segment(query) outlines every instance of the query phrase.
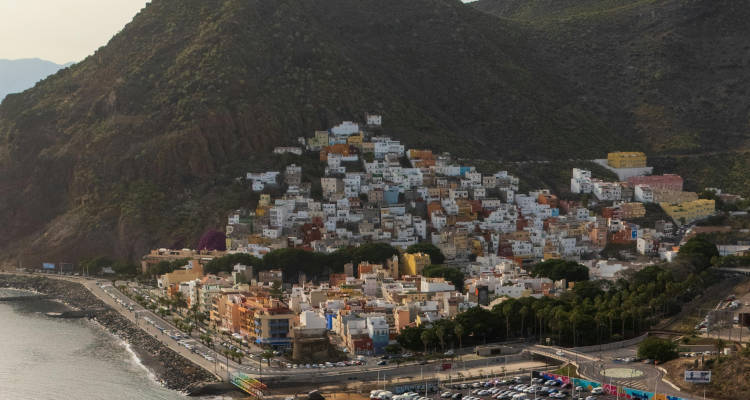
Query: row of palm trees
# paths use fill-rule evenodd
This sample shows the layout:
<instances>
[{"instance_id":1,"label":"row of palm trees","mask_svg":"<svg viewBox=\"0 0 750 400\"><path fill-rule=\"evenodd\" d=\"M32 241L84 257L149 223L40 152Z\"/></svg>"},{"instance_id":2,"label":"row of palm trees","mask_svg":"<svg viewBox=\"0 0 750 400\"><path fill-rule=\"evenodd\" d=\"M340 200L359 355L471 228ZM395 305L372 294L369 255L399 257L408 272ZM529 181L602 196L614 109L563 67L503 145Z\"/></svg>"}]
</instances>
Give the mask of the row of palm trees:
<instances>
[{"instance_id":1,"label":"row of palm trees","mask_svg":"<svg viewBox=\"0 0 750 400\"><path fill-rule=\"evenodd\" d=\"M578 282L573 290L557 298L544 297L540 298L527 297L516 299L509 298L491 309L476 307L459 314L455 318L436 321L428 326L409 327L402 330L398 342L405 348L428 351L431 347L445 350L447 346L458 344L460 348L467 339L472 345L518 338L533 338L540 341L550 341L562 345L576 346L593 345L619 340L639 335L664 317L676 314L684 303L692 299L711 283L711 277L704 274L691 274L678 280L673 275L672 271L660 266L650 266L639 272L630 280L621 280L614 283L590 282Z\"/></svg>"}]
</instances>

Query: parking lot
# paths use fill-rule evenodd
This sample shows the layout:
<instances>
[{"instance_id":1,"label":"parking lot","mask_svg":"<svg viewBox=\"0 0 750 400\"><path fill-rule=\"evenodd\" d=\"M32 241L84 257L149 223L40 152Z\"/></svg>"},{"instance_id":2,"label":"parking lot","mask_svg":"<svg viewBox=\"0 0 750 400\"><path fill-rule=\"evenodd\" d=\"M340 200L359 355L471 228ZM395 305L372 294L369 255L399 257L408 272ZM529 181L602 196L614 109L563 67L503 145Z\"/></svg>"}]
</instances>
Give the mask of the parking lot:
<instances>
[{"instance_id":1,"label":"parking lot","mask_svg":"<svg viewBox=\"0 0 750 400\"><path fill-rule=\"evenodd\" d=\"M386 400L431 400L435 399L454 400L522 400L545 399L604 400L615 400L616 396L602 394L597 392L598 388L592 393L581 387L573 388L558 381L535 378L531 380L528 375L501 380L478 381L455 383L443 383L437 391L433 390L425 396L425 393L408 392L403 394L394 394L384 391L371 391L371 399Z\"/></svg>"}]
</instances>

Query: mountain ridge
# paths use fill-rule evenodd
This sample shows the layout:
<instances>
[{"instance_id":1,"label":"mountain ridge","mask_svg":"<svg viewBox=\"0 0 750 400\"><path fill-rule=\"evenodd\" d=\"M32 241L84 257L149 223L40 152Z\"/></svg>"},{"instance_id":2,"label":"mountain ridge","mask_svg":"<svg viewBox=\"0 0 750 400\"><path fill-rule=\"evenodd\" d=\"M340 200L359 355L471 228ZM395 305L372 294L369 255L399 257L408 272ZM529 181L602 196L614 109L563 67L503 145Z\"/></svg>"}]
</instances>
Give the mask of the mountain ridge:
<instances>
[{"instance_id":1,"label":"mountain ridge","mask_svg":"<svg viewBox=\"0 0 750 400\"><path fill-rule=\"evenodd\" d=\"M38 82L61 69L67 68L75 63L71 62L60 64L38 58L26 58L24 59L0 59L0 103L9 94L21 92L31 87Z\"/></svg>"},{"instance_id":2,"label":"mountain ridge","mask_svg":"<svg viewBox=\"0 0 750 400\"><path fill-rule=\"evenodd\" d=\"M205 228L221 228L225 211L253 203L256 195L233 179L250 170L275 166L269 150L346 119L358 119L364 112L375 111L384 114L384 132L411 145L487 159L563 159L601 156L605 151L620 149L654 151L647 143L659 134L646 129L633 129L632 115L620 110L620 98L599 95L566 69L551 65L547 54L534 48L539 43L533 27L451 0L378 1L312 0L154 0L93 56L54 75L24 93L11 95L0 106L0 222L5 228L0 234L4 258L38 261L104 255L135 260L152 247L191 247Z\"/></svg>"}]
</instances>

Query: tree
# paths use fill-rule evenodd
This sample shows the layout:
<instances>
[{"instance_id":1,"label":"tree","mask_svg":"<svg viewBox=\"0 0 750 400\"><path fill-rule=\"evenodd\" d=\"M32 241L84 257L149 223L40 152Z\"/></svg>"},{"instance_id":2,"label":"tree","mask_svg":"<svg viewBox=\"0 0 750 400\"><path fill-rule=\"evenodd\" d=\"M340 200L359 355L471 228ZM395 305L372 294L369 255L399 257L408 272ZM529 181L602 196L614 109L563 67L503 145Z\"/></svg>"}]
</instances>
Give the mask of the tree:
<instances>
[{"instance_id":1,"label":"tree","mask_svg":"<svg viewBox=\"0 0 750 400\"><path fill-rule=\"evenodd\" d=\"M420 350L422 347L421 335L424 330L424 326L418 326L416 327L406 327L401 330L399 335L397 338L398 343L404 348L416 351Z\"/></svg>"},{"instance_id":2,"label":"tree","mask_svg":"<svg viewBox=\"0 0 750 400\"><path fill-rule=\"evenodd\" d=\"M139 267L132 263L125 261L117 261L112 264L112 268L116 274L120 275L129 276L133 276L138 275L139 271Z\"/></svg>"},{"instance_id":3,"label":"tree","mask_svg":"<svg viewBox=\"0 0 750 400\"><path fill-rule=\"evenodd\" d=\"M261 357L267 360L267 363L270 368L271 365L271 360L274 356L273 351L271 350L264 350L261 355Z\"/></svg>"},{"instance_id":4,"label":"tree","mask_svg":"<svg viewBox=\"0 0 750 400\"><path fill-rule=\"evenodd\" d=\"M451 282L459 291L463 291L465 278L463 272L457 268L448 266L431 264L425 267L422 272L422 275L426 277L441 277Z\"/></svg>"},{"instance_id":5,"label":"tree","mask_svg":"<svg viewBox=\"0 0 750 400\"><path fill-rule=\"evenodd\" d=\"M234 265L239 264L251 266L258 268L262 266L263 264L262 260L249 254L241 253L235 253L233 254L228 254L222 257L214 258L206 264L204 269L206 273L231 272Z\"/></svg>"},{"instance_id":6,"label":"tree","mask_svg":"<svg viewBox=\"0 0 750 400\"><path fill-rule=\"evenodd\" d=\"M401 346L397 344L390 344L384 347L384 349L386 353L391 354L400 354L402 350Z\"/></svg>"},{"instance_id":7,"label":"tree","mask_svg":"<svg viewBox=\"0 0 750 400\"><path fill-rule=\"evenodd\" d=\"M434 336L431 330L425 330L421 333L420 338L424 346L424 353L427 353L427 350L428 346L434 342Z\"/></svg>"},{"instance_id":8,"label":"tree","mask_svg":"<svg viewBox=\"0 0 750 400\"><path fill-rule=\"evenodd\" d=\"M649 337L640 343L638 349L638 357L648 359L652 359L662 363L678 357L677 344L669 340L655 337Z\"/></svg>"},{"instance_id":9,"label":"tree","mask_svg":"<svg viewBox=\"0 0 750 400\"><path fill-rule=\"evenodd\" d=\"M577 282L573 288L573 292L581 299L593 299L599 296L603 293L599 281L580 281L582 282Z\"/></svg>"},{"instance_id":10,"label":"tree","mask_svg":"<svg viewBox=\"0 0 750 400\"><path fill-rule=\"evenodd\" d=\"M456 323L454 327L454 332L459 341L459 349L463 348L462 347L462 339L465 332L463 325L459 323Z\"/></svg>"},{"instance_id":11,"label":"tree","mask_svg":"<svg viewBox=\"0 0 750 400\"><path fill-rule=\"evenodd\" d=\"M183 308L187 307L187 302L185 298L183 293L179 291L178 291L174 293L174 298L172 302L176 308Z\"/></svg>"},{"instance_id":12,"label":"tree","mask_svg":"<svg viewBox=\"0 0 750 400\"><path fill-rule=\"evenodd\" d=\"M718 339L715 343L715 347L717 348L717 353L720 354L726 346L726 342L723 340L722 339Z\"/></svg>"},{"instance_id":13,"label":"tree","mask_svg":"<svg viewBox=\"0 0 750 400\"><path fill-rule=\"evenodd\" d=\"M445 335L446 333L445 328L442 324L435 329L435 335L437 338L441 346L441 351L445 352Z\"/></svg>"},{"instance_id":14,"label":"tree","mask_svg":"<svg viewBox=\"0 0 750 400\"><path fill-rule=\"evenodd\" d=\"M678 257L679 260L685 260L691 263L696 272L700 272L710 267L712 258L715 257L719 257L719 253L715 244L711 242L703 235L698 235L688 240L679 250Z\"/></svg>"},{"instance_id":15,"label":"tree","mask_svg":"<svg viewBox=\"0 0 750 400\"><path fill-rule=\"evenodd\" d=\"M530 311L528 307L524 305L525 306L522 306L519 312L521 317L521 335L525 337L525 321Z\"/></svg>"},{"instance_id":16,"label":"tree","mask_svg":"<svg viewBox=\"0 0 750 400\"><path fill-rule=\"evenodd\" d=\"M554 259L539 263L533 266L531 273L534 276L539 276L546 277L554 281L556 281L564 279L571 282L585 281L589 279L589 271L587 267L572 261Z\"/></svg>"},{"instance_id":17,"label":"tree","mask_svg":"<svg viewBox=\"0 0 750 400\"><path fill-rule=\"evenodd\" d=\"M213 229L205 232L201 237L198 243L197 250L213 250L226 251L226 237L224 233Z\"/></svg>"},{"instance_id":18,"label":"tree","mask_svg":"<svg viewBox=\"0 0 750 400\"><path fill-rule=\"evenodd\" d=\"M419 243L410 246L406 248L406 253L427 253L430 257L430 262L433 264L444 264L445 258L440 249L434 245L430 243Z\"/></svg>"},{"instance_id":19,"label":"tree","mask_svg":"<svg viewBox=\"0 0 750 400\"><path fill-rule=\"evenodd\" d=\"M386 243L368 243L357 247L353 251L353 256L351 261L356 265L364 261L376 263L384 263L395 255L398 256L398 250L392 246Z\"/></svg>"}]
</instances>

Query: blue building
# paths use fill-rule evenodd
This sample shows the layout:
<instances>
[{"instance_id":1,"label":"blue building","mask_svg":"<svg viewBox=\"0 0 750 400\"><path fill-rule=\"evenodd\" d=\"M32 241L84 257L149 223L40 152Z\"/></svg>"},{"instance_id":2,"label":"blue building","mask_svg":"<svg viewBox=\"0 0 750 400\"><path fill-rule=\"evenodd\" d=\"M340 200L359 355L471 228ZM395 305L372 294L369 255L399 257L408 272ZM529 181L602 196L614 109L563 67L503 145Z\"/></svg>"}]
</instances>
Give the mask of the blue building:
<instances>
[{"instance_id":1,"label":"blue building","mask_svg":"<svg viewBox=\"0 0 750 400\"><path fill-rule=\"evenodd\" d=\"M389 343L390 339L389 334L389 327L385 318L381 316L376 317L367 317L367 328L369 337L372 339L373 347L373 353L377 355L385 353L385 348Z\"/></svg>"}]
</instances>

